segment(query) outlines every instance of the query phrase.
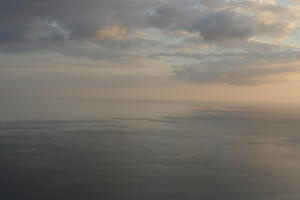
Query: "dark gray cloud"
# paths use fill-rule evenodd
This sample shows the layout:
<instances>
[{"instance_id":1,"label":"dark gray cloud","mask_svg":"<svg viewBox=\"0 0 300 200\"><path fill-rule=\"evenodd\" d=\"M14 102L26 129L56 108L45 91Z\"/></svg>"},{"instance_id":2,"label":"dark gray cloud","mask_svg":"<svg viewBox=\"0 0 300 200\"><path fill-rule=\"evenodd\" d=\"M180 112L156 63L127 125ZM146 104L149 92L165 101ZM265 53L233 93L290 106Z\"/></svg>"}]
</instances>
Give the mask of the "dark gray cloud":
<instances>
[{"instance_id":1,"label":"dark gray cloud","mask_svg":"<svg viewBox=\"0 0 300 200\"><path fill-rule=\"evenodd\" d=\"M265 4L258 6L257 1L201 1L201 3L191 0L181 1L145 0L141 1L133 0L91 0L87 1L81 0L47 0L43 1L33 0L24 1L20 0L2 0L0 8L1 15L0 22L0 45L6 44L25 43L35 43L37 46L46 48L50 45L67 41L99 40L104 39L99 36L100 31L112 25L116 25L126 28L126 32L141 30L146 30L149 28L157 28L163 31L168 29L185 31L198 32L203 38L209 42L215 42L236 39L246 39L260 35L279 36L286 34L291 28L289 21L285 21L279 20L271 24L265 24L256 16L257 11L253 9L266 10L273 12L284 13L288 16L290 14L287 7L270 4ZM252 9L252 15L242 10L247 8L252 4L257 6ZM238 6L239 10L235 10Z\"/></svg>"},{"instance_id":2,"label":"dark gray cloud","mask_svg":"<svg viewBox=\"0 0 300 200\"><path fill-rule=\"evenodd\" d=\"M206 41L210 43L218 43L231 42L234 40L247 40L252 37L259 36L282 37L293 28L290 22L286 21L281 21L274 23L269 23L262 21L267 19L262 19L258 17L239 12L230 9L221 10L215 11L201 18L191 27L191 31L195 31L199 33L204 39Z\"/></svg>"},{"instance_id":3,"label":"dark gray cloud","mask_svg":"<svg viewBox=\"0 0 300 200\"><path fill-rule=\"evenodd\" d=\"M115 20L125 23L129 21L132 22L136 22L139 18L132 17L137 13L135 12L128 12L132 9L138 6L136 2L128 0L100 0L102 1L94 0L87 1L81 0L61 0L63 1L55 0L47 0L43 1L33 0L25 1L19 0L5 1L7 0L1 2L1 8L2 22L6 22L10 24L14 24L17 28L19 24L14 23L20 23L25 27L21 27L24 32L28 33L34 29L35 23L39 22L43 23L50 22L56 22L65 29L71 31L71 38L78 38L92 36L97 29Z\"/></svg>"},{"instance_id":4,"label":"dark gray cloud","mask_svg":"<svg viewBox=\"0 0 300 200\"><path fill-rule=\"evenodd\" d=\"M0 3L0 47L3 51L8 48L12 51L14 50L19 51L19 45L23 50L47 49L53 46L67 45L77 42L97 40L104 39L98 36L99 31L113 25L117 25L126 27L126 31L130 31L134 26L143 26L143 14L145 11L144 6L148 5L147 1L143 2L128 0L92 0L88 1L80 0L64 0L60 1L56 0L47 0L43 1L33 0L26 1L18 0L9 1L5 0ZM28 49L23 47L28 45ZM6 44L5 48L2 47Z\"/></svg>"},{"instance_id":5,"label":"dark gray cloud","mask_svg":"<svg viewBox=\"0 0 300 200\"><path fill-rule=\"evenodd\" d=\"M145 16L145 22L149 25L162 30L188 30L196 20L202 16L204 16L208 13L209 9L194 7L196 5L195 2L191 3L191 1L175 2L175 3L171 1L160 6L159 6L150 12L148 12Z\"/></svg>"},{"instance_id":6,"label":"dark gray cloud","mask_svg":"<svg viewBox=\"0 0 300 200\"><path fill-rule=\"evenodd\" d=\"M192 30L200 33L206 41L210 42L213 41L233 40L246 39L256 34L253 28L255 23L253 19L247 16L245 16L229 10L223 10L221 11L213 12L201 19L192 26Z\"/></svg>"}]
</instances>

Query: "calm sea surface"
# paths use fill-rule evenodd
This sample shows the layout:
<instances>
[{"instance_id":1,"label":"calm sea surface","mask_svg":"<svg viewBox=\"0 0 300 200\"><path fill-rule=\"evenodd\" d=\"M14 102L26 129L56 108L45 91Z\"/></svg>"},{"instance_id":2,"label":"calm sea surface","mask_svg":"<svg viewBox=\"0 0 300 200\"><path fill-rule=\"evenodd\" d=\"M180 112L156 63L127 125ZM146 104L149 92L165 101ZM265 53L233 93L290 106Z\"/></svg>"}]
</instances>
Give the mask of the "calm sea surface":
<instances>
[{"instance_id":1,"label":"calm sea surface","mask_svg":"<svg viewBox=\"0 0 300 200\"><path fill-rule=\"evenodd\" d=\"M299 107L275 106L253 106L222 104L206 104L163 102L111 101L63 99L12 99L6 98L0 100L0 199L9 200L195 200L300 200L300 116Z\"/></svg>"}]
</instances>

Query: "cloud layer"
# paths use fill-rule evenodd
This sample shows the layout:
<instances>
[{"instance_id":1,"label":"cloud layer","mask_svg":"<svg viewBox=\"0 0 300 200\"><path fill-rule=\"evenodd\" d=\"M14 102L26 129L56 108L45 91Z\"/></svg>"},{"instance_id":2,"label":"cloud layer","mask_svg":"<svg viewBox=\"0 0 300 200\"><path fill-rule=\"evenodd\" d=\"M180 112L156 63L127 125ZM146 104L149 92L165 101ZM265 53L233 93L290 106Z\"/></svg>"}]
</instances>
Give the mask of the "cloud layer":
<instances>
[{"instance_id":1,"label":"cloud layer","mask_svg":"<svg viewBox=\"0 0 300 200\"><path fill-rule=\"evenodd\" d=\"M2 0L0 6L0 54L10 54L46 51L55 52L65 56L80 57L98 62L110 62L120 66L124 63L138 63L142 66L146 61L154 60L168 63L171 69L175 62L184 64L176 66L172 75L179 80L191 81L195 83L221 83L242 85L247 84L256 84L271 81L264 78L270 75L286 73L299 71L298 63L299 47L283 43L298 27L300 12L300 8L296 1L292 2L280 3L274 0L186 0L182 1L176 0L78 0ZM173 62L169 62L169 58L173 58Z\"/></svg>"}]
</instances>

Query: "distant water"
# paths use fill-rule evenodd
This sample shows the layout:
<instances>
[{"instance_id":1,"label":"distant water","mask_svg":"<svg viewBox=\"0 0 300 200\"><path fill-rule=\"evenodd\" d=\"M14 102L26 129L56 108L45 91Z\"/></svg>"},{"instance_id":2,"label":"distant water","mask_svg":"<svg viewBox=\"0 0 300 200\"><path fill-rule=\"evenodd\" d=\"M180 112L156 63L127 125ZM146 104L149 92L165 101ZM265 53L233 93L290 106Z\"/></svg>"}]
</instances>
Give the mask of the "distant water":
<instances>
[{"instance_id":1,"label":"distant water","mask_svg":"<svg viewBox=\"0 0 300 200\"><path fill-rule=\"evenodd\" d=\"M1 99L0 104L0 199L7 200L152 200L283 200L300 200L300 116L297 108L284 107L181 103L165 102L133 102L85 100Z\"/></svg>"}]
</instances>

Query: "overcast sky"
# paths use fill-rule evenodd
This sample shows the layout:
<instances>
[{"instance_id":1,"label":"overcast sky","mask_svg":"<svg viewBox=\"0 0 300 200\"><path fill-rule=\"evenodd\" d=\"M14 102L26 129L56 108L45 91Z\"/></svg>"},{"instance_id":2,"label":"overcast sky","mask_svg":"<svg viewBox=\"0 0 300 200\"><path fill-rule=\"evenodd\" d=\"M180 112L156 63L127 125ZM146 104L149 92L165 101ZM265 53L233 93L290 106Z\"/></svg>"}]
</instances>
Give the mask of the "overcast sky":
<instances>
[{"instance_id":1,"label":"overcast sky","mask_svg":"<svg viewBox=\"0 0 300 200\"><path fill-rule=\"evenodd\" d=\"M0 94L3 98L9 96L103 98L133 99L196 100L228 101L243 102L300 102L300 32L298 27L300 23L300 1L295 0L98 0L0 0Z\"/></svg>"}]
</instances>

